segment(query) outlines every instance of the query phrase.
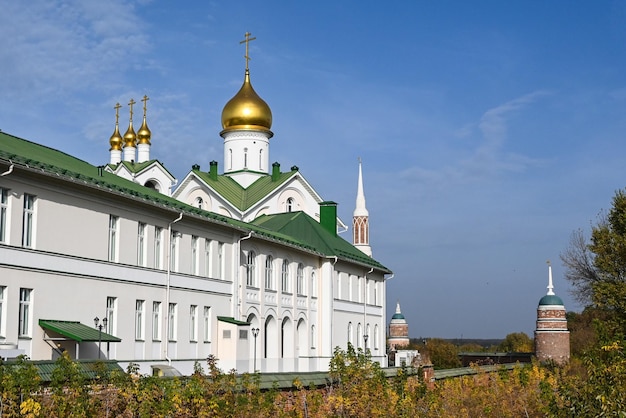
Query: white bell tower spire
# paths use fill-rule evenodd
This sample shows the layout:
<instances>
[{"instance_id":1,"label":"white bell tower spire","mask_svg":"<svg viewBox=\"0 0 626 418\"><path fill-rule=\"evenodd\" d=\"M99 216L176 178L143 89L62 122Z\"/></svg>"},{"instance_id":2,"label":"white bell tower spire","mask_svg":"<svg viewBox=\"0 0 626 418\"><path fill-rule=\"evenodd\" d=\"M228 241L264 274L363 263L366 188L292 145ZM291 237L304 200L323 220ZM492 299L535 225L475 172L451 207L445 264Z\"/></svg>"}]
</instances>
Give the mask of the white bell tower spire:
<instances>
[{"instance_id":1,"label":"white bell tower spire","mask_svg":"<svg viewBox=\"0 0 626 418\"><path fill-rule=\"evenodd\" d=\"M353 215L353 244L364 253L371 257L372 255L372 251L369 242L369 214L366 208L365 196L363 190L361 159L359 157L359 167L358 182L356 202L356 206Z\"/></svg>"}]
</instances>

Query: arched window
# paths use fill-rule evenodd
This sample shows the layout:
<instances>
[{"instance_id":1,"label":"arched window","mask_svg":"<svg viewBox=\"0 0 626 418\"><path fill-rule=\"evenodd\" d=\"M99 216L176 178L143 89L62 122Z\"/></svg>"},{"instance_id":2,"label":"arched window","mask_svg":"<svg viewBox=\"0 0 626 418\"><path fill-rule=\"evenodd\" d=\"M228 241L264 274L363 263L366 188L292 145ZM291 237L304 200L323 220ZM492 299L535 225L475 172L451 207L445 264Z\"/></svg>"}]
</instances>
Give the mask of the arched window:
<instances>
[{"instance_id":1,"label":"arched window","mask_svg":"<svg viewBox=\"0 0 626 418\"><path fill-rule=\"evenodd\" d=\"M144 185L146 187L156 190L156 191L160 191L159 185L156 181L152 180L148 180Z\"/></svg>"},{"instance_id":2,"label":"arched window","mask_svg":"<svg viewBox=\"0 0 626 418\"><path fill-rule=\"evenodd\" d=\"M259 170L262 171L263 169L263 163L262 165L263 157L263 151L262 148L259 152Z\"/></svg>"},{"instance_id":3,"label":"arched window","mask_svg":"<svg viewBox=\"0 0 626 418\"><path fill-rule=\"evenodd\" d=\"M297 274L297 294L300 295L305 295L304 282L304 267L302 263L298 263Z\"/></svg>"},{"instance_id":4,"label":"arched window","mask_svg":"<svg viewBox=\"0 0 626 418\"><path fill-rule=\"evenodd\" d=\"M281 275L281 290L284 292L289 292L290 290L289 265L289 261L288 260L284 260L282 264Z\"/></svg>"},{"instance_id":5,"label":"arched window","mask_svg":"<svg viewBox=\"0 0 626 418\"><path fill-rule=\"evenodd\" d=\"M255 271L256 255L253 251L249 251L247 255L246 272L246 282L247 286L255 287L255 281Z\"/></svg>"},{"instance_id":6,"label":"arched window","mask_svg":"<svg viewBox=\"0 0 626 418\"><path fill-rule=\"evenodd\" d=\"M274 290L273 279L273 258L270 254L266 257L265 264L265 289L270 290Z\"/></svg>"},{"instance_id":7,"label":"arched window","mask_svg":"<svg viewBox=\"0 0 626 418\"><path fill-rule=\"evenodd\" d=\"M244 168L247 168L248 156L248 148L244 148Z\"/></svg>"},{"instance_id":8,"label":"arched window","mask_svg":"<svg viewBox=\"0 0 626 418\"><path fill-rule=\"evenodd\" d=\"M352 324L350 321L348 325L348 329L347 342L350 344L354 343L353 342L353 329Z\"/></svg>"},{"instance_id":9,"label":"arched window","mask_svg":"<svg viewBox=\"0 0 626 418\"><path fill-rule=\"evenodd\" d=\"M311 272L310 289L310 295L313 297L317 297L317 284L315 271L313 271Z\"/></svg>"},{"instance_id":10,"label":"arched window","mask_svg":"<svg viewBox=\"0 0 626 418\"><path fill-rule=\"evenodd\" d=\"M375 350L378 350L379 346L379 329L377 323L374 328L373 345Z\"/></svg>"},{"instance_id":11,"label":"arched window","mask_svg":"<svg viewBox=\"0 0 626 418\"><path fill-rule=\"evenodd\" d=\"M229 169L232 169L233 167L233 154L232 149L229 149Z\"/></svg>"},{"instance_id":12,"label":"arched window","mask_svg":"<svg viewBox=\"0 0 626 418\"><path fill-rule=\"evenodd\" d=\"M311 345L311 349L315 349L316 345L316 334L315 325L312 325L311 328L311 339L310 337Z\"/></svg>"},{"instance_id":13,"label":"arched window","mask_svg":"<svg viewBox=\"0 0 626 418\"><path fill-rule=\"evenodd\" d=\"M357 328L357 348L361 348L362 346L363 340L362 331L362 327L360 323L358 323Z\"/></svg>"},{"instance_id":14,"label":"arched window","mask_svg":"<svg viewBox=\"0 0 626 418\"><path fill-rule=\"evenodd\" d=\"M287 212L292 212L294 208L294 199L290 197L290 198L287 199L286 204L286 208Z\"/></svg>"}]
</instances>

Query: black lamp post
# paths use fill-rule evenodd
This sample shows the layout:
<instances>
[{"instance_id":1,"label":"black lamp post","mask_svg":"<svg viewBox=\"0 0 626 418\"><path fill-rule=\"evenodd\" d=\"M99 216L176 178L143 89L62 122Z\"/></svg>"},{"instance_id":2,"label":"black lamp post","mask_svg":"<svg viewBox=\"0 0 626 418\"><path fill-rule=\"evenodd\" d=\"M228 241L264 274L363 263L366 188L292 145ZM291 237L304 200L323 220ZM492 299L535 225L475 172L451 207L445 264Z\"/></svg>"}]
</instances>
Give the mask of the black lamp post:
<instances>
[{"instance_id":1,"label":"black lamp post","mask_svg":"<svg viewBox=\"0 0 626 418\"><path fill-rule=\"evenodd\" d=\"M102 358L101 357L101 351L102 329L107 327L108 320L106 317L102 319L102 323L100 323L100 319L97 317L95 317L94 320L95 327L99 330L98 351L98 359Z\"/></svg>"},{"instance_id":2,"label":"black lamp post","mask_svg":"<svg viewBox=\"0 0 626 418\"><path fill-rule=\"evenodd\" d=\"M254 362L253 360L254 367L253 369L255 373L256 372L256 368L257 350L257 338L259 334L260 330L259 328L253 327L251 330L252 333L254 338Z\"/></svg>"},{"instance_id":3,"label":"black lamp post","mask_svg":"<svg viewBox=\"0 0 626 418\"><path fill-rule=\"evenodd\" d=\"M363 336L364 340L365 348L365 352L367 352L367 344L369 336L370 335L366 334Z\"/></svg>"}]
</instances>

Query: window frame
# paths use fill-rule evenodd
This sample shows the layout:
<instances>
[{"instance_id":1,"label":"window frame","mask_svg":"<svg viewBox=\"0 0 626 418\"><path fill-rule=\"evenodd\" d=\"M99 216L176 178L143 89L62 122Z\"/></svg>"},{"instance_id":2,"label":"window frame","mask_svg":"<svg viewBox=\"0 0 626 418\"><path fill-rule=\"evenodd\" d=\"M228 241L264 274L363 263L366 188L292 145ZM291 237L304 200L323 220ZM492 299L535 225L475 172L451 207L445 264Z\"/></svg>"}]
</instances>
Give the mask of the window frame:
<instances>
[{"instance_id":1,"label":"window frame","mask_svg":"<svg viewBox=\"0 0 626 418\"><path fill-rule=\"evenodd\" d=\"M30 338L32 335L31 319L32 303L32 297L33 289L25 288L20 288L19 298L18 329L18 338Z\"/></svg>"},{"instance_id":2,"label":"window frame","mask_svg":"<svg viewBox=\"0 0 626 418\"><path fill-rule=\"evenodd\" d=\"M10 212L9 207L9 189L0 187L0 243L9 243L9 234L8 234L10 222L9 219Z\"/></svg>"},{"instance_id":3,"label":"window frame","mask_svg":"<svg viewBox=\"0 0 626 418\"><path fill-rule=\"evenodd\" d=\"M289 260L285 259L282 264L281 267L281 291L284 293L290 293L290 286L289 264L290 264Z\"/></svg>"},{"instance_id":4,"label":"window frame","mask_svg":"<svg viewBox=\"0 0 626 418\"><path fill-rule=\"evenodd\" d=\"M246 255L246 263L245 267L246 271L246 286L251 287L256 287L256 253L251 249Z\"/></svg>"},{"instance_id":5,"label":"window frame","mask_svg":"<svg viewBox=\"0 0 626 418\"><path fill-rule=\"evenodd\" d=\"M162 341L162 303L159 301L153 301L152 308L152 341Z\"/></svg>"},{"instance_id":6,"label":"window frame","mask_svg":"<svg viewBox=\"0 0 626 418\"><path fill-rule=\"evenodd\" d=\"M274 283L274 260L272 255L267 255L265 261L265 265L264 284L266 290L275 290Z\"/></svg>"},{"instance_id":7,"label":"window frame","mask_svg":"<svg viewBox=\"0 0 626 418\"><path fill-rule=\"evenodd\" d=\"M26 248L34 248L35 246L34 240L35 240L34 232L35 228L36 202L36 196L30 194L24 193L23 198L23 214L22 237L22 246Z\"/></svg>"},{"instance_id":8,"label":"window frame","mask_svg":"<svg viewBox=\"0 0 626 418\"><path fill-rule=\"evenodd\" d=\"M135 341L145 341L145 300L137 299L135 309Z\"/></svg>"}]
</instances>

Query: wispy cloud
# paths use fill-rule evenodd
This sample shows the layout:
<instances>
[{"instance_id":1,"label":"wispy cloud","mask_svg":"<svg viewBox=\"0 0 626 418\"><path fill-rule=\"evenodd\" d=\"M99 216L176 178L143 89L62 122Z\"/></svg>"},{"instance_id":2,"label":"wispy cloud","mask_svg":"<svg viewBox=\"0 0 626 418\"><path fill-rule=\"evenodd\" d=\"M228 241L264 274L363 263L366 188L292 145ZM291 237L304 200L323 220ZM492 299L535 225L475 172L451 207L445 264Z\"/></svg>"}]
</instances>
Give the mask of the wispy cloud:
<instances>
[{"instance_id":1,"label":"wispy cloud","mask_svg":"<svg viewBox=\"0 0 626 418\"><path fill-rule=\"evenodd\" d=\"M8 99L35 97L39 100L55 99L86 88L97 89L106 89L107 85L116 83L122 71L133 65L149 47L149 37L143 32L142 21L136 15L133 3L114 0L105 2L97 1L58 1L35 0L27 2L11 1L3 3L3 10L0 14L0 56L5 72L0 80L0 92Z\"/></svg>"}]
</instances>

